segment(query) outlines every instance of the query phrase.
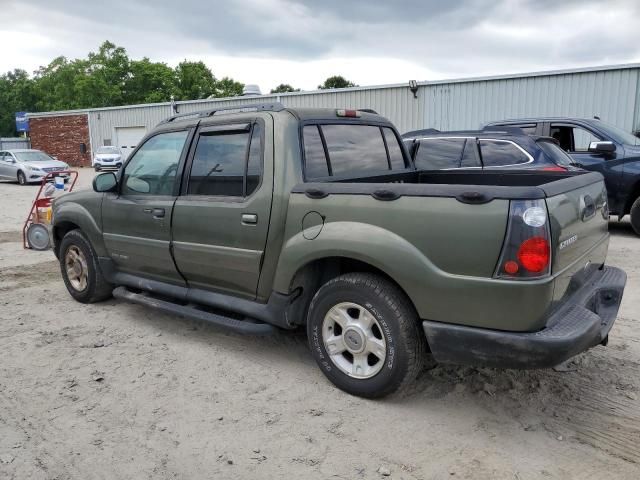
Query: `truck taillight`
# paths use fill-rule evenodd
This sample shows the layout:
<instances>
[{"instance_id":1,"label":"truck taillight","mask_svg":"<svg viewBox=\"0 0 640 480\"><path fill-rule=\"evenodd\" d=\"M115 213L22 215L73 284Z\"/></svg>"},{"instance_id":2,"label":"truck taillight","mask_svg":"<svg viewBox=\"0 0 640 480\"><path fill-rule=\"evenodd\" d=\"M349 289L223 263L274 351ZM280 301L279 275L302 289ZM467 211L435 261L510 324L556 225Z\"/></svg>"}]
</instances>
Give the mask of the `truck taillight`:
<instances>
[{"instance_id":1,"label":"truck taillight","mask_svg":"<svg viewBox=\"0 0 640 480\"><path fill-rule=\"evenodd\" d=\"M551 268L551 247L549 223L546 202L542 199L537 200L519 200L510 202L510 211L506 235L499 261L497 265L494 277L508 279L534 279L549 275Z\"/></svg>"}]
</instances>

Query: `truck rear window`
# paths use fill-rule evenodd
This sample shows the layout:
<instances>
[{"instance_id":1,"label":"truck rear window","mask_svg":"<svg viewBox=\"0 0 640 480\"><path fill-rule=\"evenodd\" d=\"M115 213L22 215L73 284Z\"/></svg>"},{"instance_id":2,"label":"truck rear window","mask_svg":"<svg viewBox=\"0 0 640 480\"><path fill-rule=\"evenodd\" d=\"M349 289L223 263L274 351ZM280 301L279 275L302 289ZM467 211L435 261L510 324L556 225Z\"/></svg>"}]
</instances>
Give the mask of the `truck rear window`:
<instances>
[{"instance_id":1,"label":"truck rear window","mask_svg":"<svg viewBox=\"0 0 640 480\"><path fill-rule=\"evenodd\" d=\"M405 169L406 166L400 142L391 128L368 125L360 125L331 124L329 125L307 125L303 129L305 176L307 180L331 176L350 176L366 173Z\"/></svg>"}]
</instances>

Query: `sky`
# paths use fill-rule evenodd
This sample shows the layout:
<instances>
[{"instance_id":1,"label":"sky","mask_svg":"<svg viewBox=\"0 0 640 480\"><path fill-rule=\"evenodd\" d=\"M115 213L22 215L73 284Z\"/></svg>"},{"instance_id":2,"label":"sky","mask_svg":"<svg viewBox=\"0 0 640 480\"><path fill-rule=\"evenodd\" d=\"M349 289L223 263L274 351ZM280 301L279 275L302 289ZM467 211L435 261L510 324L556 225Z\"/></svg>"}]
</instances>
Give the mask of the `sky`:
<instances>
[{"instance_id":1,"label":"sky","mask_svg":"<svg viewBox=\"0 0 640 480\"><path fill-rule=\"evenodd\" d=\"M282 82L304 90L313 90L330 75L342 75L359 85L373 85L515 73L636 62L640 62L640 0L395 0L229 0L225 1L187 0L0 0L0 73L20 67L30 73L60 55L70 58L84 57L107 39L125 48L131 58L147 57L174 66L183 59L204 61L218 78L229 76L244 83L258 84L264 94Z\"/></svg>"}]
</instances>

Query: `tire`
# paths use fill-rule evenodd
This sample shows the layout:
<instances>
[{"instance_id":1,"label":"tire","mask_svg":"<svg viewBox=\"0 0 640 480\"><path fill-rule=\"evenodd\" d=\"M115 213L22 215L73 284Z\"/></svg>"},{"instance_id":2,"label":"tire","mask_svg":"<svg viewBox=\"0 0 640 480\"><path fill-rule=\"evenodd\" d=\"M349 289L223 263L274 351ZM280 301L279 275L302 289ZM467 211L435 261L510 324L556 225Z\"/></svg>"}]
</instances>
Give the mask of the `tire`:
<instances>
[{"instance_id":1,"label":"tire","mask_svg":"<svg viewBox=\"0 0 640 480\"><path fill-rule=\"evenodd\" d=\"M18 171L17 176L17 180L20 185L24 186L28 184L25 174L21 171Z\"/></svg>"},{"instance_id":2,"label":"tire","mask_svg":"<svg viewBox=\"0 0 640 480\"><path fill-rule=\"evenodd\" d=\"M632 227L636 234L640 236L640 196L634 202L630 210L630 218Z\"/></svg>"},{"instance_id":3,"label":"tire","mask_svg":"<svg viewBox=\"0 0 640 480\"><path fill-rule=\"evenodd\" d=\"M421 328L417 314L409 299L397 286L381 276L367 273L349 273L331 280L322 286L315 295L310 305L307 321L307 335L312 354L325 376L337 387L350 394L368 398L379 398L404 389L412 383L423 367L427 349L426 340ZM360 328L368 323L373 326L368 330ZM327 339L333 352L327 351ZM385 346L383 354L380 349L381 343ZM339 325L338 317L344 325Z\"/></svg>"},{"instance_id":4,"label":"tire","mask_svg":"<svg viewBox=\"0 0 640 480\"><path fill-rule=\"evenodd\" d=\"M95 172L100 172L101 170L101 166L99 165L95 165L94 168Z\"/></svg>"},{"instance_id":5,"label":"tire","mask_svg":"<svg viewBox=\"0 0 640 480\"><path fill-rule=\"evenodd\" d=\"M66 287L72 297L80 303L93 303L105 300L111 297L113 285L107 282L103 275L98 262L98 258L90 243L82 232L77 229L68 232L61 241L59 259L62 276ZM76 256L81 267L72 267L76 262L71 263L70 258ZM82 282L82 272L87 274ZM77 279L74 275L79 274Z\"/></svg>"}]
</instances>

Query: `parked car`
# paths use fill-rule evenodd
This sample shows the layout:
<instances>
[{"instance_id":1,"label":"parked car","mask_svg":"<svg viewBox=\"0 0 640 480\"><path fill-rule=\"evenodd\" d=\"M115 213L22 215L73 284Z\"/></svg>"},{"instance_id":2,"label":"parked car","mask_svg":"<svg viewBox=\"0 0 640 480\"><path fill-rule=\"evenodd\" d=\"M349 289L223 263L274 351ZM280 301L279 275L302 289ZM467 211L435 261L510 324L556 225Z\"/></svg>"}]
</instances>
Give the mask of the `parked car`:
<instances>
[{"instance_id":1,"label":"parked car","mask_svg":"<svg viewBox=\"0 0 640 480\"><path fill-rule=\"evenodd\" d=\"M58 161L42 151L33 149L17 149L15 150L0 151L0 179L17 181L21 185L39 182L49 173L69 169L69 165L64 162ZM67 178L68 174L62 174L61 177Z\"/></svg>"},{"instance_id":2,"label":"parked car","mask_svg":"<svg viewBox=\"0 0 640 480\"><path fill-rule=\"evenodd\" d=\"M547 171L566 171L575 169L574 162L558 145L554 139L547 137L530 137L518 128L506 128L502 129L494 127L479 131L463 131L443 132L433 129L420 130L404 133L402 137L417 168L423 170L480 169L484 170L503 169L513 170L536 169Z\"/></svg>"},{"instance_id":3,"label":"parked car","mask_svg":"<svg viewBox=\"0 0 640 480\"><path fill-rule=\"evenodd\" d=\"M123 158L121 151L116 146L102 146L97 149L93 161L93 165L96 172L100 171L105 168L118 169L122 166Z\"/></svg>"},{"instance_id":4,"label":"parked car","mask_svg":"<svg viewBox=\"0 0 640 480\"><path fill-rule=\"evenodd\" d=\"M561 118L530 118L492 122L490 126L504 126L519 127L528 133L554 137L563 149L568 152L578 166L585 169L600 172L604 177L607 188L610 212L620 220L629 213L631 217L631 224L635 232L640 236L640 138L619 128L598 119Z\"/></svg>"},{"instance_id":5,"label":"parked car","mask_svg":"<svg viewBox=\"0 0 640 480\"><path fill-rule=\"evenodd\" d=\"M119 172L96 175L92 191L72 192L53 201L52 236L65 285L73 298L89 304L112 296L241 332L263 334L282 329L306 328L312 355L327 378L340 388L354 395L377 398L407 386L421 369L427 350L440 362L515 368L551 367L597 344L605 344L619 307L626 280L624 271L604 265L609 241L604 183L600 174L582 171L522 172L416 171L394 126L380 115L354 110L296 109L270 104L221 109L172 117L154 129L137 147Z\"/></svg>"}]
</instances>

